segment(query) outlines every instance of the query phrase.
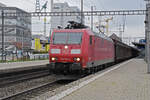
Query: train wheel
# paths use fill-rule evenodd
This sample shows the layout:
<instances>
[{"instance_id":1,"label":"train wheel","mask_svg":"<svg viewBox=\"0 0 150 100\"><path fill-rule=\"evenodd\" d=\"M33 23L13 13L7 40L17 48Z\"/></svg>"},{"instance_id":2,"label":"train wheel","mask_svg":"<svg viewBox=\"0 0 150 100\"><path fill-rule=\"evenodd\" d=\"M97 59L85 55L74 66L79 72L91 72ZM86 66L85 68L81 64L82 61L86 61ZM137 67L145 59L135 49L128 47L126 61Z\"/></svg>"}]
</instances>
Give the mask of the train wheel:
<instances>
[{"instance_id":1,"label":"train wheel","mask_svg":"<svg viewBox=\"0 0 150 100\"><path fill-rule=\"evenodd\" d=\"M102 64L102 69L105 69L106 68L105 63L103 66Z\"/></svg>"},{"instance_id":2,"label":"train wheel","mask_svg":"<svg viewBox=\"0 0 150 100\"><path fill-rule=\"evenodd\" d=\"M98 72L98 66L95 67L95 72Z\"/></svg>"},{"instance_id":3,"label":"train wheel","mask_svg":"<svg viewBox=\"0 0 150 100\"><path fill-rule=\"evenodd\" d=\"M52 74L53 71L49 69L49 74Z\"/></svg>"},{"instance_id":4,"label":"train wheel","mask_svg":"<svg viewBox=\"0 0 150 100\"><path fill-rule=\"evenodd\" d=\"M95 70L93 66L91 69L91 74L95 73Z\"/></svg>"},{"instance_id":5,"label":"train wheel","mask_svg":"<svg viewBox=\"0 0 150 100\"><path fill-rule=\"evenodd\" d=\"M84 73L87 75L91 74L91 72L90 68L88 68L84 70Z\"/></svg>"}]
</instances>

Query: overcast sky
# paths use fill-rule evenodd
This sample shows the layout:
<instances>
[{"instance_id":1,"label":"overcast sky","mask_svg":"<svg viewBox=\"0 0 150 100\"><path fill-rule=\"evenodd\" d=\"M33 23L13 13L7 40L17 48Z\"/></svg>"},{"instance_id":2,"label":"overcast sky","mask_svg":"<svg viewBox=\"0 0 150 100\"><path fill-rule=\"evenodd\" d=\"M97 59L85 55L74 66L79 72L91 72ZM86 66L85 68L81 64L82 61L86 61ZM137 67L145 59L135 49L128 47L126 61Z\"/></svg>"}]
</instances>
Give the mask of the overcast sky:
<instances>
[{"instance_id":1,"label":"overcast sky","mask_svg":"<svg viewBox=\"0 0 150 100\"><path fill-rule=\"evenodd\" d=\"M127 9L125 10L140 9L145 9L145 4L144 0L84 0L84 10L90 10L90 6L92 5L96 6L96 9L99 10L120 10ZM127 16L126 15L126 21L125 19L126 24L124 36L126 36L139 37L144 36L144 20L145 16ZM6 4L7 6L11 6L18 7L27 11L35 11L35 0L0 0L0 2ZM125 17L121 16L113 16L113 21L110 22L110 30L113 31L118 31L118 26L121 24L123 24L123 18L125 18ZM72 6L79 6L80 8L80 0L54 0L54 2L65 2L63 1L70 2L68 3ZM50 0L40 0L41 2L41 6L45 1L49 1L49 5L48 8L50 8ZM36 30L36 28L33 29ZM115 33L118 34L118 32ZM95 22L97 21L96 19Z\"/></svg>"}]
</instances>

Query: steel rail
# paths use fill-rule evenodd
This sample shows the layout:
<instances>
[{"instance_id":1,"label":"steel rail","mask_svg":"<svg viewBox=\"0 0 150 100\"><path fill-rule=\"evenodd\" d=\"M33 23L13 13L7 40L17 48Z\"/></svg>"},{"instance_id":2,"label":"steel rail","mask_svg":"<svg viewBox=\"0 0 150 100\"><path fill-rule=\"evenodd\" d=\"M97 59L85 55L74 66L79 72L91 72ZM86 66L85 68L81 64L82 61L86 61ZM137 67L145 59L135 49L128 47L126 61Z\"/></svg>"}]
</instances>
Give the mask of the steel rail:
<instances>
[{"instance_id":1,"label":"steel rail","mask_svg":"<svg viewBox=\"0 0 150 100\"><path fill-rule=\"evenodd\" d=\"M49 70L45 70L41 71L31 73L21 74L20 74L16 76L12 76L8 77L0 78L1 83L0 84L0 88L6 86L17 83L22 82L33 79L35 79L46 76L50 75L49 72Z\"/></svg>"},{"instance_id":2,"label":"steel rail","mask_svg":"<svg viewBox=\"0 0 150 100\"><path fill-rule=\"evenodd\" d=\"M0 98L2 100L11 100L9 99L14 98L20 95L22 95L29 92L33 91L37 89L42 88L49 85L52 86L55 84L56 84L57 81L55 79L55 81L47 83L37 86L34 87L23 91L21 92L16 93L9 96Z\"/></svg>"}]
</instances>

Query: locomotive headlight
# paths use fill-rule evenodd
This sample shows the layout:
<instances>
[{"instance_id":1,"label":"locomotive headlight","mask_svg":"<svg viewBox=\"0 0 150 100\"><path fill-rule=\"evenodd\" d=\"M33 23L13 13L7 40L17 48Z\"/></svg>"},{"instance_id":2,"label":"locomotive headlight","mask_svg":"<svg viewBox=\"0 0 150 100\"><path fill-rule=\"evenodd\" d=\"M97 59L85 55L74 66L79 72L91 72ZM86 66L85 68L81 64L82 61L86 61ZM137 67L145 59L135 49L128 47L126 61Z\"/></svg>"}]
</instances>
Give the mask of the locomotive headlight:
<instances>
[{"instance_id":1,"label":"locomotive headlight","mask_svg":"<svg viewBox=\"0 0 150 100\"><path fill-rule=\"evenodd\" d=\"M78 58L74 58L75 59L73 60L78 62L82 59Z\"/></svg>"},{"instance_id":2,"label":"locomotive headlight","mask_svg":"<svg viewBox=\"0 0 150 100\"><path fill-rule=\"evenodd\" d=\"M80 60L80 58L75 59L79 62Z\"/></svg>"},{"instance_id":3,"label":"locomotive headlight","mask_svg":"<svg viewBox=\"0 0 150 100\"><path fill-rule=\"evenodd\" d=\"M52 57L51 60L54 61L55 61L56 58Z\"/></svg>"},{"instance_id":4,"label":"locomotive headlight","mask_svg":"<svg viewBox=\"0 0 150 100\"><path fill-rule=\"evenodd\" d=\"M59 58L52 57L51 60L53 61L57 61L58 59Z\"/></svg>"},{"instance_id":5,"label":"locomotive headlight","mask_svg":"<svg viewBox=\"0 0 150 100\"><path fill-rule=\"evenodd\" d=\"M68 49L68 46L63 47L66 49Z\"/></svg>"}]
</instances>

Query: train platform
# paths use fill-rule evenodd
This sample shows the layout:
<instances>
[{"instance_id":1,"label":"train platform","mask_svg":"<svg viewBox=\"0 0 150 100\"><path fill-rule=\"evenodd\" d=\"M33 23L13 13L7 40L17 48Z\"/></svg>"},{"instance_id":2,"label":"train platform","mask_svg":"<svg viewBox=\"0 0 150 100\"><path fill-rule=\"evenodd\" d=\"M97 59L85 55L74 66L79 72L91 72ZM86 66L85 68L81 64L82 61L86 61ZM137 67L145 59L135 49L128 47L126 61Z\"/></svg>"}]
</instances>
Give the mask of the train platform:
<instances>
[{"instance_id":1,"label":"train platform","mask_svg":"<svg viewBox=\"0 0 150 100\"><path fill-rule=\"evenodd\" d=\"M102 73L100 73L99 77L93 81L86 85L78 89L67 96L61 99L64 100L150 100L150 74L147 74L147 65L143 59L133 59L119 65L117 65L112 69L109 71Z\"/></svg>"},{"instance_id":2,"label":"train platform","mask_svg":"<svg viewBox=\"0 0 150 100\"><path fill-rule=\"evenodd\" d=\"M47 66L45 65L49 63L49 60L38 60L36 61L28 61L20 62L6 63L0 63L0 74L12 72L16 71L20 71L34 69L45 67Z\"/></svg>"}]
</instances>

